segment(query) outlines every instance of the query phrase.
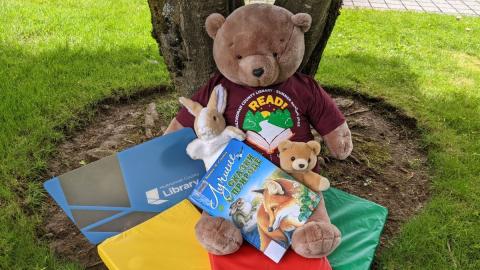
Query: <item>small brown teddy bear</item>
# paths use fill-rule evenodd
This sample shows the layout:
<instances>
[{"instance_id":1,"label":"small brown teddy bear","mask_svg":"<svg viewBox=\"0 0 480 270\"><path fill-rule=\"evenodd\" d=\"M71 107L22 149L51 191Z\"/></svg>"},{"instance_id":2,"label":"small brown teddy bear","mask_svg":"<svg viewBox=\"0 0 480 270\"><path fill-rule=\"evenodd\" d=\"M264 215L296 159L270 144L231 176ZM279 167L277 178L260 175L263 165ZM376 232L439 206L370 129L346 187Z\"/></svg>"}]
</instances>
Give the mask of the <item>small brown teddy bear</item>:
<instances>
[{"instance_id":1,"label":"small brown teddy bear","mask_svg":"<svg viewBox=\"0 0 480 270\"><path fill-rule=\"evenodd\" d=\"M331 186L328 179L312 171L315 167L317 163L317 156L319 155L321 147L319 142L313 140L306 143L302 142L293 142L289 140L284 140L279 145L279 150L280 164L281 168L290 174L297 180L316 192L325 191Z\"/></svg>"},{"instance_id":2,"label":"small brown teddy bear","mask_svg":"<svg viewBox=\"0 0 480 270\"><path fill-rule=\"evenodd\" d=\"M292 237L292 248L299 254L308 258L316 258L330 254L340 243L341 235L337 227L331 223L326 210L324 200L322 200L306 224L295 231ZM291 175L297 180L316 192L320 192L328 189L330 184L328 179L312 171L315 167L317 163L317 157L320 152L321 146L318 142L313 140L308 142L293 142L289 140L284 140L279 145L280 167ZM319 235L315 233L322 233ZM316 240L312 241L315 237Z\"/></svg>"}]
</instances>

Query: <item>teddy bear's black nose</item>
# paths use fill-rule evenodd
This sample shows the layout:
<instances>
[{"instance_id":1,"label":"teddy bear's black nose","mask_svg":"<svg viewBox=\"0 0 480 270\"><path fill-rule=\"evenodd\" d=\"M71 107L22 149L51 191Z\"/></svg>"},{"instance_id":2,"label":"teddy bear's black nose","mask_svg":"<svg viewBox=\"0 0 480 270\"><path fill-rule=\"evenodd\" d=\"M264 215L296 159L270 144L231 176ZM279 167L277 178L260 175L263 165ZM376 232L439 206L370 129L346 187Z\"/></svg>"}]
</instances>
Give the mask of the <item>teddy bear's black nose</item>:
<instances>
[{"instance_id":1,"label":"teddy bear's black nose","mask_svg":"<svg viewBox=\"0 0 480 270\"><path fill-rule=\"evenodd\" d=\"M252 71L252 72L254 76L259 77L263 75L264 71L264 69L262 68L257 68Z\"/></svg>"},{"instance_id":2,"label":"teddy bear's black nose","mask_svg":"<svg viewBox=\"0 0 480 270\"><path fill-rule=\"evenodd\" d=\"M305 166L305 164L299 164L300 169L301 168L304 168Z\"/></svg>"}]
</instances>

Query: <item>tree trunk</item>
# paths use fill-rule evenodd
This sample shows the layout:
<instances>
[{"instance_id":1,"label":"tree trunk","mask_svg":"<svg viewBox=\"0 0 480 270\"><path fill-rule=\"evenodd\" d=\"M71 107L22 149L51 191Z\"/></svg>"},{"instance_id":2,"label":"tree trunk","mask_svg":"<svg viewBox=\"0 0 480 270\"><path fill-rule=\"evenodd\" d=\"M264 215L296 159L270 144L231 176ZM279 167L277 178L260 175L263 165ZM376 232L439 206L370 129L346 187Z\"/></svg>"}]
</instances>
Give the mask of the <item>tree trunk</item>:
<instances>
[{"instance_id":1,"label":"tree trunk","mask_svg":"<svg viewBox=\"0 0 480 270\"><path fill-rule=\"evenodd\" d=\"M322 55L334 26L337 18L340 13L340 9L342 4L342 0L304 0L300 1L296 0L276 0L274 4L283 7L295 14L302 12L310 14L312 17L312 24L310 30L305 35L305 52L303 60L299 70L303 73L313 76L317 71Z\"/></svg>"},{"instance_id":2,"label":"tree trunk","mask_svg":"<svg viewBox=\"0 0 480 270\"><path fill-rule=\"evenodd\" d=\"M209 79L216 69L212 54L212 41L205 31L204 24L206 17L212 13L216 12L226 16L243 4L243 0L214 0L202 1L180 0L148 0L153 28L152 35L159 45L160 51L165 61L176 90L183 95L189 96ZM314 75L317 69L324 49L338 15L342 0L289 0L277 0L275 4L286 8L294 13L303 12L311 14L313 19L311 30L305 35L306 47L305 56L300 69L304 73Z\"/></svg>"}]
</instances>

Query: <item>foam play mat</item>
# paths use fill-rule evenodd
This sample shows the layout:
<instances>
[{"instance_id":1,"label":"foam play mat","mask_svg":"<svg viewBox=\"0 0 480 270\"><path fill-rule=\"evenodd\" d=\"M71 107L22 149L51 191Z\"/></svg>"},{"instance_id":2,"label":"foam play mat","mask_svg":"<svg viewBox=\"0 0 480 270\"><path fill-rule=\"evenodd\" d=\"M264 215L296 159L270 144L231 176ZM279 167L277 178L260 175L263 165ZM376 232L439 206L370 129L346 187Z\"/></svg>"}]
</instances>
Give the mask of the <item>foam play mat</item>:
<instances>
[{"instance_id":1,"label":"foam play mat","mask_svg":"<svg viewBox=\"0 0 480 270\"><path fill-rule=\"evenodd\" d=\"M362 270L370 269L381 234L387 217L388 211L386 208L375 203L347 193L331 187L328 191L323 192L327 209L332 223L336 225L342 233L342 241L340 245L328 258L333 269L338 270L348 269L349 270Z\"/></svg>"},{"instance_id":2,"label":"foam play mat","mask_svg":"<svg viewBox=\"0 0 480 270\"><path fill-rule=\"evenodd\" d=\"M203 270L211 269L207 253L198 243L194 234L194 226L201 215L190 202L184 200L179 204L143 223L118 235L108 239L98 246L100 256L110 270L129 270L170 269ZM348 269L359 270L369 269L374 257L388 212L385 207L334 188L329 188L324 194L327 210L333 223L342 231L342 243L328 258L333 269L338 270Z\"/></svg>"},{"instance_id":3,"label":"foam play mat","mask_svg":"<svg viewBox=\"0 0 480 270\"><path fill-rule=\"evenodd\" d=\"M148 141L99 160L54 178L45 182L44 187L65 213L74 223L91 243L97 244L108 238L133 227L138 224L151 218L183 200L188 196L200 177L205 174L203 162L193 160L185 153L185 148L196 136L192 129L186 128Z\"/></svg>"},{"instance_id":4,"label":"foam play mat","mask_svg":"<svg viewBox=\"0 0 480 270\"><path fill-rule=\"evenodd\" d=\"M210 270L210 265L207 252L203 249L195 238L194 227L200 217L200 213L196 209L189 201L185 200L184 201L146 221L122 233L108 239L98 246L98 252L107 267L111 270L128 270L171 269L194 270Z\"/></svg>"}]
</instances>

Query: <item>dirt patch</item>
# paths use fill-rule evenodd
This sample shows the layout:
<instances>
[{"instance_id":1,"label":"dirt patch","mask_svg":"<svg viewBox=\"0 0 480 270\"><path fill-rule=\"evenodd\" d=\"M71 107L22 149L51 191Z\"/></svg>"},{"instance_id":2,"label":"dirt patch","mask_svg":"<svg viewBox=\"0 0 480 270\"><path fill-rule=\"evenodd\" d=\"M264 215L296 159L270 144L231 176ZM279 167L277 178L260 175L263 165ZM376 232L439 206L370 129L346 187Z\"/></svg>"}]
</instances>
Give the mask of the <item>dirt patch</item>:
<instances>
[{"instance_id":1,"label":"dirt patch","mask_svg":"<svg viewBox=\"0 0 480 270\"><path fill-rule=\"evenodd\" d=\"M331 180L332 186L373 201L385 206L389 209L389 217L381 241L380 252L405 221L420 210L428 197L429 183L425 154L421 147L414 121L378 100L357 96L353 97L332 89L337 103L346 116L353 135L354 149L351 157L344 161L328 158L328 153L323 150L323 174ZM59 175L110 154L145 141L151 137L161 135L167 126L170 116L165 107L154 109L152 102L169 106L177 106L170 93L165 94L152 94L127 102L105 103L99 106L98 115L89 125L78 131L58 147L56 157L50 161L47 178ZM46 202L44 226L38 234L49 242L50 246L59 257L78 262L89 269L105 269L93 245L89 244L78 230L53 201Z\"/></svg>"},{"instance_id":2,"label":"dirt patch","mask_svg":"<svg viewBox=\"0 0 480 270\"><path fill-rule=\"evenodd\" d=\"M415 119L409 117L397 109L376 98L370 98L358 95L352 96L338 89L331 89L330 93L335 93L337 103L345 115L352 133L354 149L350 157L343 161L326 158L323 168L326 176L331 180L332 186L375 202L388 208L389 212L388 219L381 237L380 246L377 250L377 256L399 230L401 225L418 212L424 205L429 196L430 188L430 180L425 149L421 145L419 136L420 132L417 128ZM372 268L377 268L375 263Z\"/></svg>"}]
</instances>

